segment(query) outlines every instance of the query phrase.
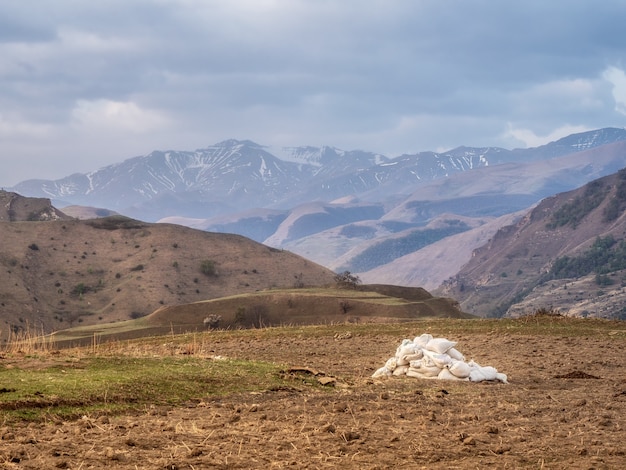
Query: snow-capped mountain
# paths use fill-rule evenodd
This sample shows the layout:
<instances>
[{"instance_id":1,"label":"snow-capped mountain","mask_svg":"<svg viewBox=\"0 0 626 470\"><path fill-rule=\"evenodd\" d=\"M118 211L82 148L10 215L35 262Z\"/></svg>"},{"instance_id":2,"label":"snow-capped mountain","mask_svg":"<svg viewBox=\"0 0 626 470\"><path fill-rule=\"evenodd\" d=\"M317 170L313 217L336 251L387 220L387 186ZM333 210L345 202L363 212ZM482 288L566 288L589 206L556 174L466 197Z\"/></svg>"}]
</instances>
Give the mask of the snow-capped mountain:
<instances>
[{"instance_id":1,"label":"snow-capped mountain","mask_svg":"<svg viewBox=\"0 0 626 470\"><path fill-rule=\"evenodd\" d=\"M148 155L132 158L87 174L74 174L56 181L29 180L17 185L16 190L24 194L40 194L57 202L70 202L74 204L98 205L125 212L150 204L165 206L168 213L179 213L171 205L180 202L181 214L187 216L226 212L245 208L254 200L253 207L270 204L290 193L311 176L313 167L280 160L253 142L228 140L204 149L193 151L154 151ZM216 205L211 209L202 209L211 204Z\"/></svg>"},{"instance_id":2,"label":"snow-capped mountain","mask_svg":"<svg viewBox=\"0 0 626 470\"><path fill-rule=\"evenodd\" d=\"M360 150L346 151L331 147L290 147L274 149L246 140L227 140L196 151L155 151L147 155L129 159L86 174L73 174L58 180L27 180L10 189L26 196L50 198L57 207L73 204L103 207L151 222L169 216L205 218L258 208L287 209L312 201L328 202L352 195L369 202L389 202L406 197L436 181L445 181L450 177L506 164L542 161L619 141L626 140L626 130L611 128L573 135L534 149L514 149L461 147L442 153L422 152L391 157ZM439 185L440 199L446 199L444 183ZM576 178L572 178L571 187L582 183ZM602 172L588 170L600 177ZM575 174L586 171L577 167ZM611 166L605 174L616 170Z\"/></svg>"}]
</instances>

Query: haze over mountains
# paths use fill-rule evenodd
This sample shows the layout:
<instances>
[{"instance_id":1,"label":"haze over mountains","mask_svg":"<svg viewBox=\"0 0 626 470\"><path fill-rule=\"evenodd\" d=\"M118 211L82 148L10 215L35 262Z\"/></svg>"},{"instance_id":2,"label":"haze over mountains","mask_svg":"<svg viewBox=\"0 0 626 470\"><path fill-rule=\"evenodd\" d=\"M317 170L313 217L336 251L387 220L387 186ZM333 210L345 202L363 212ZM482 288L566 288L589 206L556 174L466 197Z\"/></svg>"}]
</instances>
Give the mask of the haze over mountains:
<instances>
[{"instance_id":1,"label":"haze over mountains","mask_svg":"<svg viewBox=\"0 0 626 470\"><path fill-rule=\"evenodd\" d=\"M56 181L27 180L12 189L24 195L51 198L57 207L71 205L101 207L143 220L170 222L214 232L237 233L276 248L287 249L336 271L348 270L360 275L365 282L435 288L458 272L472 257L473 250L485 244L501 227L515 223L542 199L580 187L593 180L614 173L626 166L626 129L609 128L575 134L540 147L528 149L475 148L461 147L443 153L427 152L391 157L365 151L344 151L330 147L303 147L271 149L249 141L228 140L197 151L157 151L86 174L75 174ZM468 311L482 315L503 314L502 305L471 311L472 302L464 302Z\"/></svg>"}]
</instances>

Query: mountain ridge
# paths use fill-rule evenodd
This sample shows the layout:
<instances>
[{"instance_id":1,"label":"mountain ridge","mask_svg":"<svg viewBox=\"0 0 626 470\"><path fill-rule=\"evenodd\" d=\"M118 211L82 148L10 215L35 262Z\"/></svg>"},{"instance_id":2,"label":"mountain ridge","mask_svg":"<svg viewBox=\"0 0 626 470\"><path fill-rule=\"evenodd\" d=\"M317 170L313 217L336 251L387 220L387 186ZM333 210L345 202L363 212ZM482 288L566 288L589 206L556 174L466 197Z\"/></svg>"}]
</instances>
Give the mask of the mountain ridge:
<instances>
[{"instance_id":1,"label":"mountain ridge","mask_svg":"<svg viewBox=\"0 0 626 470\"><path fill-rule=\"evenodd\" d=\"M26 196L50 198L56 206L76 204L103 207L131 216L146 215L142 220L155 221L167 216L209 217L255 208L287 208L299 203L317 200L328 201L347 196L361 194L370 201L374 196L384 200L394 194L411 191L427 182L483 167L558 156L626 139L626 129L606 128L573 135L536 148L507 150L495 147L471 148L461 146L446 152L420 152L390 158L375 152L342 150L331 147L291 147L282 149L283 155L290 155L289 160L284 160L271 153L269 148L248 140L231 139L194 151L154 151L147 155L134 157L85 174L76 173L57 180L26 180L9 189ZM169 201L175 208L172 212L163 201ZM158 204L167 208L159 213ZM154 208L145 209L152 201Z\"/></svg>"}]
</instances>

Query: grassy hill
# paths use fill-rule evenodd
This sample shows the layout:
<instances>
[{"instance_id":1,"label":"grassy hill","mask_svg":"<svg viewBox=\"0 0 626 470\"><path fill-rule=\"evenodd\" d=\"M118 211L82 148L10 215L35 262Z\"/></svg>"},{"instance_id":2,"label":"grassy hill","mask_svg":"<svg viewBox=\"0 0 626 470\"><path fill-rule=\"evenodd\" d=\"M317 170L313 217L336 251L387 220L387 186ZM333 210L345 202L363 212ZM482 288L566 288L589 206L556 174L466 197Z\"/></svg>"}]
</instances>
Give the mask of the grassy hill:
<instances>
[{"instance_id":1,"label":"grassy hill","mask_svg":"<svg viewBox=\"0 0 626 470\"><path fill-rule=\"evenodd\" d=\"M92 325L143 317L162 307L275 288L318 286L333 284L333 272L301 257L285 251L270 248L238 235L210 233L175 225L146 223L119 216L88 220L57 220L45 222L0 222L0 335L31 329L45 333L79 325Z\"/></svg>"},{"instance_id":2,"label":"grassy hill","mask_svg":"<svg viewBox=\"0 0 626 470\"><path fill-rule=\"evenodd\" d=\"M56 344L89 344L96 338L100 341L175 333L207 330L213 328L231 329L291 325L382 323L391 323L440 318L472 318L472 316L460 311L456 302L450 299L434 297L423 289L381 285L364 285L355 289L334 287L274 289L252 293L246 293L180 305L174 305L160 308L148 316L137 319L103 325L81 326L57 332L53 337Z\"/></svg>"}]
</instances>

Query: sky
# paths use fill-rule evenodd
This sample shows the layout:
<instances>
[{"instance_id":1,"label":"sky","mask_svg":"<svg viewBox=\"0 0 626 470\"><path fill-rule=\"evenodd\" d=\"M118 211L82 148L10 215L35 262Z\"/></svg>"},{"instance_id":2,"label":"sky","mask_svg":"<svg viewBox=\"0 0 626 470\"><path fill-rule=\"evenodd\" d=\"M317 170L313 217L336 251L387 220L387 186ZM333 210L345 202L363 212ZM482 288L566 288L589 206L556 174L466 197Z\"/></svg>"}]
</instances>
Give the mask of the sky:
<instances>
[{"instance_id":1,"label":"sky","mask_svg":"<svg viewBox=\"0 0 626 470\"><path fill-rule=\"evenodd\" d=\"M626 3L622 0L471 0L109 0L102 2L74 0L0 1L0 187L8 187L29 178L56 179L78 172L84 173L156 150L198 150L228 139L247 139L269 147L327 145L346 150L367 150L391 157L428 150L442 151L461 146L535 147L573 133L602 127L626 127Z\"/></svg>"}]
</instances>

